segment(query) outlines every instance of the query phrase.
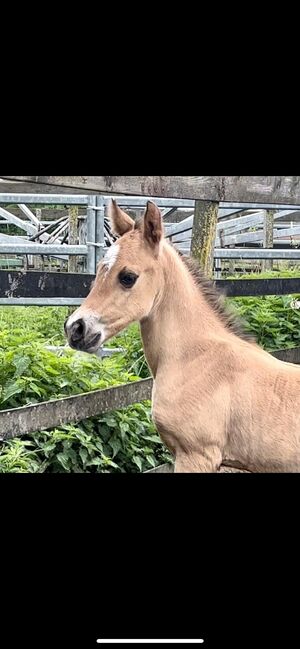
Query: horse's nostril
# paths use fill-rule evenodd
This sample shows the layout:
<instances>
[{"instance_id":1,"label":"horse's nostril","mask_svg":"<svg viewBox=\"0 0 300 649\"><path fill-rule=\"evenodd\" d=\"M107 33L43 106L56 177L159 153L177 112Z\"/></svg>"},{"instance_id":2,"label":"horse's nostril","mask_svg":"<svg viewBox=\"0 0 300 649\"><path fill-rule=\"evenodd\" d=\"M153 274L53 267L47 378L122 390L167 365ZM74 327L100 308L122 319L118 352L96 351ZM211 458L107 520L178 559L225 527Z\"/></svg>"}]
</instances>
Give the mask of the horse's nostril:
<instances>
[{"instance_id":1,"label":"horse's nostril","mask_svg":"<svg viewBox=\"0 0 300 649\"><path fill-rule=\"evenodd\" d=\"M71 330L71 336L73 341L77 341L83 338L85 334L85 324L83 319L80 319L73 323Z\"/></svg>"}]
</instances>

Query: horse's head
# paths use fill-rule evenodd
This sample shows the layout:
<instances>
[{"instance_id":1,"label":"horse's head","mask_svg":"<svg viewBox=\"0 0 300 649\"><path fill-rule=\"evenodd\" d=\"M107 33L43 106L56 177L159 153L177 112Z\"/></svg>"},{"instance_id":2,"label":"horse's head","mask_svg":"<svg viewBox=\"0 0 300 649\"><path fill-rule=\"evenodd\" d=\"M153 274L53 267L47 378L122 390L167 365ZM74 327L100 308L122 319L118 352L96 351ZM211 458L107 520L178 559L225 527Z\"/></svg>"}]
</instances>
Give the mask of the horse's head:
<instances>
[{"instance_id":1,"label":"horse's head","mask_svg":"<svg viewBox=\"0 0 300 649\"><path fill-rule=\"evenodd\" d=\"M144 216L140 223L136 224L132 218L119 208L113 199L110 208L110 217L112 229L120 238L110 247L99 264L96 277L89 294L80 307L68 319L65 324L65 330L70 346L83 351L94 353L104 341L113 336L135 321L140 321L151 313L156 300L159 295L160 282L162 270L159 262L163 237L163 226L160 211L154 203L148 202Z\"/></svg>"}]
</instances>

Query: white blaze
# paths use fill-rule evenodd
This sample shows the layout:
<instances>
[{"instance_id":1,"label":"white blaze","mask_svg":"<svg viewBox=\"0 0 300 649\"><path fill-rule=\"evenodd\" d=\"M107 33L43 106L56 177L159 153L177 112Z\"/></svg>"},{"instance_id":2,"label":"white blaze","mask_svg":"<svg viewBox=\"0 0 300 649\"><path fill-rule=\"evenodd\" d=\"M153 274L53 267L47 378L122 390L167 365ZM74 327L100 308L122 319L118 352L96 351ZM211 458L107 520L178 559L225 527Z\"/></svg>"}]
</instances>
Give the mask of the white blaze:
<instances>
[{"instance_id":1,"label":"white blaze","mask_svg":"<svg viewBox=\"0 0 300 649\"><path fill-rule=\"evenodd\" d=\"M104 258L103 259L103 263L107 270L107 272L109 272L115 263L117 259L119 252L119 244L116 244L116 243L109 247L109 248Z\"/></svg>"}]
</instances>

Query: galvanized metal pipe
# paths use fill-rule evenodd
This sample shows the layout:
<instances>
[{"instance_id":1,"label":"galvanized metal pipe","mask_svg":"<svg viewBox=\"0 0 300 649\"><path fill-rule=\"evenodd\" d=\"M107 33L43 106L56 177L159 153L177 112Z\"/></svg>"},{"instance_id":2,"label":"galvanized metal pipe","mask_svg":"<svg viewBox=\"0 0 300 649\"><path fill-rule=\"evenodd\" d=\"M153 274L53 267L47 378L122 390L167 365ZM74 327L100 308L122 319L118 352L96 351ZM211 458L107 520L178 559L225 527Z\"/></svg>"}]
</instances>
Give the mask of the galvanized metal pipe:
<instances>
[{"instance_id":1,"label":"galvanized metal pipe","mask_svg":"<svg viewBox=\"0 0 300 649\"><path fill-rule=\"evenodd\" d=\"M104 253L104 225L105 207L103 206L101 197L96 197L97 208L98 206L101 209L96 211L96 244L102 244L102 246L97 245L96 250L96 267L103 257Z\"/></svg>"},{"instance_id":2,"label":"galvanized metal pipe","mask_svg":"<svg viewBox=\"0 0 300 649\"><path fill-rule=\"evenodd\" d=\"M0 305L13 306L75 306L79 305L83 302L83 298L67 298L63 297L51 298L26 298L22 297L18 298L13 297L9 298L0 298Z\"/></svg>"},{"instance_id":3,"label":"galvanized metal pipe","mask_svg":"<svg viewBox=\"0 0 300 649\"><path fill-rule=\"evenodd\" d=\"M225 259L292 259L300 259L300 249L274 249L242 248L235 248L231 249L221 248L215 248L214 253L214 258Z\"/></svg>"},{"instance_id":4,"label":"galvanized metal pipe","mask_svg":"<svg viewBox=\"0 0 300 649\"><path fill-rule=\"evenodd\" d=\"M52 255L87 255L87 246L81 245L75 245L71 246L62 244L63 245L51 244L39 244L35 243L13 244L4 243L0 245L0 255L3 254L27 254Z\"/></svg>"},{"instance_id":5,"label":"galvanized metal pipe","mask_svg":"<svg viewBox=\"0 0 300 649\"><path fill-rule=\"evenodd\" d=\"M23 203L24 204L41 204L50 205L61 204L66 205L70 204L81 205L87 205L89 197L88 195L82 195L47 194L17 194L0 193L0 203L15 204Z\"/></svg>"},{"instance_id":6,"label":"galvanized metal pipe","mask_svg":"<svg viewBox=\"0 0 300 649\"><path fill-rule=\"evenodd\" d=\"M96 243L96 213L94 208L96 205L97 200L96 196L90 196L89 199L87 211L87 272L93 275L96 271L96 248L94 244Z\"/></svg>"}]
</instances>

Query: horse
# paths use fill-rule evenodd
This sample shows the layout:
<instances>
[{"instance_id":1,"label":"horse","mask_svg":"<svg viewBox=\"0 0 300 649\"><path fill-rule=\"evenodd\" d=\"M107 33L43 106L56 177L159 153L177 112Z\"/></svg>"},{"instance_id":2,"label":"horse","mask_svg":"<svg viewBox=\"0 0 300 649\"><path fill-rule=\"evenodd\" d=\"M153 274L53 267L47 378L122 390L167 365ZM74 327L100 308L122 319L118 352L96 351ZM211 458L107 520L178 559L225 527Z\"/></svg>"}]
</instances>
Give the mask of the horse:
<instances>
[{"instance_id":1,"label":"horse","mask_svg":"<svg viewBox=\"0 0 300 649\"><path fill-rule=\"evenodd\" d=\"M99 346L134 322L139 322L145 355L153 377L152 406L152 418L162 440L175 457L175 473L216 473L222 465L236 466L252 472L299 472L300 460L300 367L275 358L260 347L246 332L235 317L227 309L224 297L202 274L194 261L180 254L165 237L161 212L152 201L148 201L143 218L136 222L112 200L110 206L110 219L112 230L117 238L98 265L96 276L88 295L81 305L65 322L65 332L71 347L90 353L96 352Z\"/></svg>"}]
</instances>

